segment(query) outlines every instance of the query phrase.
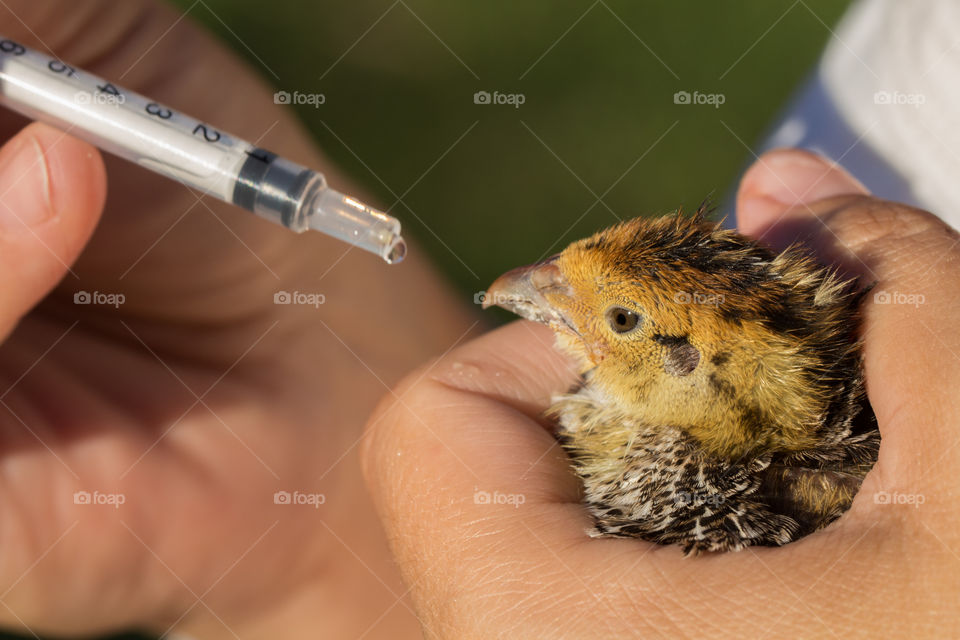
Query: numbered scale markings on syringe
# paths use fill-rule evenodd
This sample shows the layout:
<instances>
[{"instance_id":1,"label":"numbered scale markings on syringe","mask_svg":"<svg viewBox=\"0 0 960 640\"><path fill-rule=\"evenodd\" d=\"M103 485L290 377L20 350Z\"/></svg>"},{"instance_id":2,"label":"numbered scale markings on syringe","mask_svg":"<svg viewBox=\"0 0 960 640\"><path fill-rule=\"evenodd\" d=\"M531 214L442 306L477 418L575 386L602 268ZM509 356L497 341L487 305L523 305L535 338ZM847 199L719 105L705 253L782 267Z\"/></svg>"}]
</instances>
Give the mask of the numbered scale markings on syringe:
<instances>
[{"instance_id":1,"label":"numbered scale markings on syringe","mask_svg":"<svg viewBox=\"0 0 960 640\"><path fill-rule=\"evenodd\" d=\"M31 118L47 122L114 154L297 231L317 230L377 254L392 264L402 259L406 250L397 220L328 187L323 175L279 157L166 106L13 41L0 37L0 103Z\"/></svg>"}]
</instances>

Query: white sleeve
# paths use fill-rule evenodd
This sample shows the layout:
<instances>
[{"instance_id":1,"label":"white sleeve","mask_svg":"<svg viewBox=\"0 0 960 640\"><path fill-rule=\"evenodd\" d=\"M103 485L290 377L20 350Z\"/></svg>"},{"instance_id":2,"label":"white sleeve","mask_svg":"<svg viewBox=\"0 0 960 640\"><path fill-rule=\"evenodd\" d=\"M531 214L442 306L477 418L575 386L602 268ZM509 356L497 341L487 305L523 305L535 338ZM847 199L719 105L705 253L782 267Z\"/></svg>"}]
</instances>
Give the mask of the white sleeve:
<instances>
[{"instance_id":1,"label":"white sleeve","mask_svg":"<svg viewBox=\"0 0 960 640\"><path fill-rule=\"evenodd\" d=\"M906 202L933 211L954 227L960 227L960 3L955 0L860 0L852 6L835 31L815 73L802 88L763 147L798 146L818 151L843 165L880 197Z\"/></svg>"}]
</instances>

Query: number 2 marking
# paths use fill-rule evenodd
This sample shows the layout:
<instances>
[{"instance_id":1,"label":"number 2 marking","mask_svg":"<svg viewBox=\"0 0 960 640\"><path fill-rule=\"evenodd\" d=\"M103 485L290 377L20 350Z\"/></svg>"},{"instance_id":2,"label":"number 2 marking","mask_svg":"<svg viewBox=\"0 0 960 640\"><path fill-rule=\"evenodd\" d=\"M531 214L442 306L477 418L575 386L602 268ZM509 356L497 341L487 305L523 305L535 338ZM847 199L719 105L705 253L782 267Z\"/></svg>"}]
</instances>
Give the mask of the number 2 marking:
<instances>
[{"instance_id":1,"label":"number 2 marking","mask_svg":"<svg viewBox=\"0 0 960 640\"><path fill-rule=\"evenodd\" d=\"M201 123L195 127L192 133L195 135L202 135L205 140L212 143L218 142L221 138L221 134L219 131L212 129Z\"/></svg>"}]
</instances>

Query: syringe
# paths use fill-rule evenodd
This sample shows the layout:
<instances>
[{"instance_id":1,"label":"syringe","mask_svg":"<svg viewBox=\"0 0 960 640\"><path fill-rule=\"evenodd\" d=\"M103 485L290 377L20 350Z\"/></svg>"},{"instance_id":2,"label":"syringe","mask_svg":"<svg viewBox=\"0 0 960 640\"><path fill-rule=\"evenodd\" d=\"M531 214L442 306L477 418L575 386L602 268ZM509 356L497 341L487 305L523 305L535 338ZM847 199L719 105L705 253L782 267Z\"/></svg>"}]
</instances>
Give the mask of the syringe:
<instances>
[{"instance_id":1,"label":"syringe","mask_svg":"<svg viewBox=\"0 0 960 640\"><path fill-rule=\"evenodd\" d=\"M317 230L378 255L391 264L404 259L406 246L400 234L400 221L328 187L323 175L227 134L214 127L74 67L57 58L42 54L0 35L0 103L30 118L47 122L116 155L296 231Z\"/></svg>"}]
</instances>

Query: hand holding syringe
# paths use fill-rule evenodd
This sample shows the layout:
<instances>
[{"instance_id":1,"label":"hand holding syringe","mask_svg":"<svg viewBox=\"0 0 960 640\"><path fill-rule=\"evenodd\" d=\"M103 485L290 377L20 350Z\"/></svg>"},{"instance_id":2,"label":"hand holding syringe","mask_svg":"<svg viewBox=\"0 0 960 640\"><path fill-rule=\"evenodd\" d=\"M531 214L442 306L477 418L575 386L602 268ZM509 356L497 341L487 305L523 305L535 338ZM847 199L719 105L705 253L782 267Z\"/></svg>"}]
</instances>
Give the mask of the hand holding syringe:
<instances>
[{"instance_id":1,"label":"hand holding syringe","mask_svg":"<svg viewBox=\"0 0 960 640\"><path fill-rule=\"evenodd\" d=\"M264 222L202 193L97 149L71 134L79 129L66 122L57 128L25 120L0 106L0 464L4 541L0 548L0 583L12 588L0 607L0 624L32 636L100 635L134 626L159 636L300 637L367 633L368 640L419 638L419 624L382 583L400 584L361 479L357 450L364 421L391 382L464 337L474 321L421 253L405 257L404 268L379 267L379 259L315 232L298 235ZM0 33L26 45L254 141L269 127L271 136L260 143L325 174L337 189L336 171L255 71L190 19L215 9L230 23L224 4L200 3L186 16L162 0L2 0ZM273 66L303 46L287 37L256 52ZM277 491L323 494L325 505L277 504ZM74 303L79 291L126 296L123 303ZM276 304L281 291L325 297L323 304ZM74 493L124 497L122 506L77 502ZM284 83L314 72L308 62L283 74ZM350 78L339 95L349 100Z\"/></svg>"},{"instance_id":2,"label":"hand holding syringe","mask_svg":"<svg viewBox=\"0 0 960 640\"><path fill-rule=\"evenodd\" d=\"M53 124L103 149L298 232L310 229L322 232L381 256L388 264L402 261L406 248L400 233L399 221L329 187L321 174L279 157L138 94L73 67L59 59L36 52L12 40L0 37L0 103L27 116Z\"/></svg>"}]
</instances>

